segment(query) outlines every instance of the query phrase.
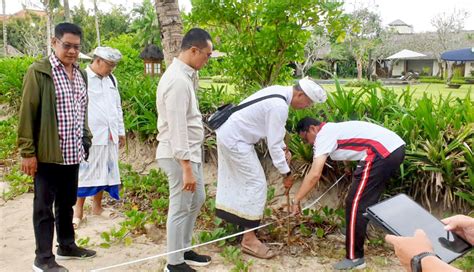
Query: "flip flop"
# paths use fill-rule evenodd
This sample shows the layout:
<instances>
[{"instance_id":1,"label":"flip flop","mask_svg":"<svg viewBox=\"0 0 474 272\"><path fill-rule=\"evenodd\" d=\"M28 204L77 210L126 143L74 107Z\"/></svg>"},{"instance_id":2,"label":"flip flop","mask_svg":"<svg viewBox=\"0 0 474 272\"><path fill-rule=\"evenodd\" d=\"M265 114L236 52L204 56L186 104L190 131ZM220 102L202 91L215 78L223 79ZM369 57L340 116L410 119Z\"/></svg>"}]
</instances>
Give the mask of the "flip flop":
<instances>
[{"instance_id":1,"label":"flip flop","mask_svg":"<svg viewBox=\"0 0 474 272\"><path fill-rule=\"evenodd\" d=\"M112 210L108 209L104 209L100 214L94 214L94 216L97 216L102 217L108 219L113 219L118 217L118 213Z\"/></svg>"},{"instance_id":2,"label":"flip flop","mask_svg":"<svg viewBox=\"0 0 474 272\"><path fill-rule=\"evenodd\" d=\"M272 252L272 250L264 244L262 243L258 248L256 251L243 245L241 245L241 250L242 252L255 257L263 259L269 259L277 255L275 254L277 253Z\"/></svg>"},{"instance_id":3,"label":"flip flop","mask_svg":"<svg viewBox=\"0 0 474 272\"><path fill-rule=\"evenodd\" d=\"M82 224L82 223L86 221L86 219L84 216L82 219L77 217L73 217L72 223L75 230L79 228Z\"/></svg>"}]
</instances>

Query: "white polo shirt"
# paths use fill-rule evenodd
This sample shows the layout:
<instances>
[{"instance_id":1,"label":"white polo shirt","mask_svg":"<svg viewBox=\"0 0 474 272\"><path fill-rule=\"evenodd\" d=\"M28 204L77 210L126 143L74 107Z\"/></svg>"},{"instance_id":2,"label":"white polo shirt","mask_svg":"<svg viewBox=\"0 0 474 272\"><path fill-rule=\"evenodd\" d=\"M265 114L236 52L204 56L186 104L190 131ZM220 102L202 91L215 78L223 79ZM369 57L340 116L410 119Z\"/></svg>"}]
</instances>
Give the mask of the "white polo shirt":
<instances>
[{"instance_id":1,"label":"white polo shirt","mask_svg":"<svg viewBox=\"0 0 474 272\"><path fill-rule=\"evenodd\" d=\"M328 154L332 160L344 160L351 161L370 160L378 156L385 158L405 143L397 134L379 125L361 121L348 121L337 123L323 123L314 143L313 152L315 158L321 155Z\"/></svg>"}]
</instances>

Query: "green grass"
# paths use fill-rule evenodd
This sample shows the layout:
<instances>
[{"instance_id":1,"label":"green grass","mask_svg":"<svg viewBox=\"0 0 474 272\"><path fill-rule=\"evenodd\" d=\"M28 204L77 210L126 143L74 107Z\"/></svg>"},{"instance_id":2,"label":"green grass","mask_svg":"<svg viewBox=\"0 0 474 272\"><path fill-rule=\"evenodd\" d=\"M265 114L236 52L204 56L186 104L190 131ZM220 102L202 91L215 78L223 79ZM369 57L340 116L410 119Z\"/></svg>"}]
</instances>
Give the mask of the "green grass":
<instances>
[{"instance_id":1,"label":"green grass","mask_svg":"<svg viewBox=\"0 0 474 272\"><path fill-rule=\"evenodd\" d=\"M409 85L391 86L384 86L384 88L392 89L398 94L399 94L408 89L415 91L414 92L413 98L421 98L424 92L432 94L435 96L440 96L447 97L451 92L451 96L454 97L464 98L469 90L474 91L474 85L470 85L466 84L462 85L459 89L453 89L447 88L445 84L420 83L422 84ZM326 90L331 92L336 90L335 84L325 84L321 86L323 86ZM343 88L347 90L353 89L357 91L361 88L357 87L347 87L343 85ZM471 99L474 99L474 96L471 96Z\"/></svg>"},{"instance_id":2,"label":"green grass","mask_svg":"<svg viewBox=\"0 0 474 272\"><path fill-rule=\"evenodd\" d=\"M221 86L227 86L227 92L229 93L233 93L235 89L235 86L231 84L223 83L215 83L211 80L213 79L200 79L199 82L199 86L202 88L210 88L211 86L212 85L220 87Z\"/></svg>"},{"instance_id":3,"label":"green grass","mask_svg":"<svg viewBox=\"0 0 474 272\"><path fill-rule=\"evenodd\" d=\"M413 98L421 98L424 92L433 94L435 96L440 96L447 97L451 92L451 96L454 97L464 98L469 90L474 91L474 85L464 84L458 89L453 89L447 88L446 84L424 83L409 85L405 85L393 86L395 85L384 86L384 88L393 89L398 95L404 91L408 88L414 92ZM211 79L200 79L200 87L204 88L208 88L212 85L219 86L227 86L227 90L230 94L234 92L235 88L233 84L219 83L213 83ZM335 84L324 84L322 85L327 91L331 92L336 90ZM342 85L344 89L348 90L352 89L357 90L361 89L358 87L347 87ZM474 95L472 95L470 99L474 100Z\"/></svg>"}]
</instances>

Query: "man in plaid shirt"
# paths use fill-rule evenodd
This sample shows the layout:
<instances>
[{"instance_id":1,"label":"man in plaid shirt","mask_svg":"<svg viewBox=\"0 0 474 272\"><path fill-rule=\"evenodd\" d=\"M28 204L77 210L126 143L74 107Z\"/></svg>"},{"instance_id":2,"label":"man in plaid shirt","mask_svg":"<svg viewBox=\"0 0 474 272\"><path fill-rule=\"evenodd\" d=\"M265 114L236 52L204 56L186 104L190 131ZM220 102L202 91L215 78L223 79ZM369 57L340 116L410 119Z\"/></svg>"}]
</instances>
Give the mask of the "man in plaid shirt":
<instances>
[{"instance_id":1,"label":"man in plaid shirt","mask_svg":"<svg viewBox=\"0 0 474 272\"><path fill-rule=\"evenodd\" d=\"M24 172L34 178L33 224L36 242L36 256L33 267L33 271L69 271L57 264L52 252L54 229L55 223L58 243L57 259L86 258L94 257L97 252L78 247L75 243L74 231L72 222L73 212L73 206L76 200L78 181L78 171L80 162L87 159L92 136L87 126L87 77L76 63L81 47L82 31L79 26L68 23L60 23L55 28L55 35L52 41L54 53L50 56L33 63L29 68L23 82L23 93L18 130L18 144L22 158L21 167ZM53 215L53 203L55 211Z\"/></svg>"}]
</instances>

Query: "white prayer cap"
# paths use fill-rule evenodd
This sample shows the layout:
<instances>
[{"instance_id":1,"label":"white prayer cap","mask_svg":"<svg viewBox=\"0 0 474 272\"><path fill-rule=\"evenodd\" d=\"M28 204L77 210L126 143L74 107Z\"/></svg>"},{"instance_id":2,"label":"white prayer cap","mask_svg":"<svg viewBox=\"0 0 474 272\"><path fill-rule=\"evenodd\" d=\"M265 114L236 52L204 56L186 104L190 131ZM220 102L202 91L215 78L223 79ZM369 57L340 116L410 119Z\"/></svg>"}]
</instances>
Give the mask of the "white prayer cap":
<instances>
[{"instance_id":1,"label":"white prayer cap","mask_svg":"<svg viewBox=\"0 0 474 272\"><path fill-rule=\"evenodd\" d=\"M314 103L322 103L326 101L327 97L326 91L318 84L312 80L307 77L306 77L298 81L299 85L303 91L313 102Z\"/></svg>"},{"instance_id":2,"label":"white prayer cap","mask_svg":"<svg viewBox=\"0 0 474 272\"><path fill-rule=\"evenodd\" d=\"M109 47L97 47L94 51L94 55L111 62L117 63L121 60L122 56L122 55L119 50Z\"/></svg>"}]
</instances>

